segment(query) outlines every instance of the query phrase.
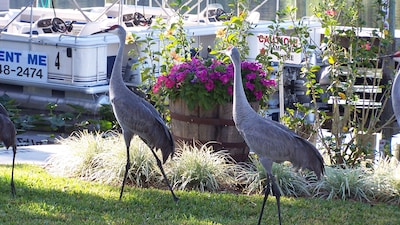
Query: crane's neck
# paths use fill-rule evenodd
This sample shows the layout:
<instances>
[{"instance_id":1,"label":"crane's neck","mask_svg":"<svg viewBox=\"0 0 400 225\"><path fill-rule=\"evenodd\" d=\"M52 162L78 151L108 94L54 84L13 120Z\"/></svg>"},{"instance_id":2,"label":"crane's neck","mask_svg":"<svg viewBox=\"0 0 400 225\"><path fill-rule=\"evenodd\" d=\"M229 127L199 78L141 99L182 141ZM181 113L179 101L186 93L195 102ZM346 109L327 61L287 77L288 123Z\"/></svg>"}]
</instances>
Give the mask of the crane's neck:
<instances>
[{"instance_id":1,"label":"crane's neck","mask_svg":"<svg viewBox=\"0 0 400 225\"><path fill-rule=\"evenodd\" d=\"M240 121L236 118L241 118L246 117L249 112L253 112L254 111L247 100L243 85L241 73L241 63L240 56L236 55L232 55L231 57L234 67L235 74L234 74L233 101L233 118L235 122L236 123Z\"/></svg>"},{"instance_id":2,"label":"crane's neck","mask_svg":"<svg viewBox=\"0 0 400 225\"><path fill-rule=\"evenodd\" d=\"M115 96L115 90L121 89L122 88L126 88L126 86L123 80L122 73L122 61L125 43L126 32L121 32L124 34L119 35L120 42L112 71L110 81L110 89L109 93L111 99Z\"/></svg>"},{"instance_id":3,"label":"crane's neck","mask_svg":"<svg viewBox=\"0 0 400 225\"><path fill-rule=\"evenodd\" d=\"M400 76L400 68L399 68L394 79L392 86L392 94L391 94L393 110L395 114L396 115L400 115ZM399 123L400 125L400 121L398 121ZM397 119L399 119L398 117Z\"/></svg>"}]
</instances>

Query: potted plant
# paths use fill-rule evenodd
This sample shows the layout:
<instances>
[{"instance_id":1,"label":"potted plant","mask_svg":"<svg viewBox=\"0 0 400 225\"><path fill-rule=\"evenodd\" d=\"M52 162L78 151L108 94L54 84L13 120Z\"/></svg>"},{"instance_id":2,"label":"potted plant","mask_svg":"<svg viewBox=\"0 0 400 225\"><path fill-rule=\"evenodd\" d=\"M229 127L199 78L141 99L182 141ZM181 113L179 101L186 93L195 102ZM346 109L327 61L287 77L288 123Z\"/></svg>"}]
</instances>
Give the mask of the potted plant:
<instances>
[{"instance_id":1,"label":"potted plant","mask_svg":"<svg viewBox=\"0 0 400 225\"><path fill-rule=\"evenodd\" d=\"M176 140L189 141L196 140L203 144L210 141L214 141L217 143L213 148L222 149L228 149L232 157L239 162L247 159L248 151L247 147L244 141L238 133L234 125L232 118L233 82L233 64L224 64L221 60L213 59L204 60L197 58L192 58L191 60L172 66L169 73L158 77L153 89L154 93L163 95L169 99L169 103L172 132ZM257 109L260 104L264 105L268 102L268 97L273 91L276 85L275 80L269 79L266 72L258 62L243 61L241 64L243 83L248 101L253 103L253 108Z\"/></svg>"}]
</instances>

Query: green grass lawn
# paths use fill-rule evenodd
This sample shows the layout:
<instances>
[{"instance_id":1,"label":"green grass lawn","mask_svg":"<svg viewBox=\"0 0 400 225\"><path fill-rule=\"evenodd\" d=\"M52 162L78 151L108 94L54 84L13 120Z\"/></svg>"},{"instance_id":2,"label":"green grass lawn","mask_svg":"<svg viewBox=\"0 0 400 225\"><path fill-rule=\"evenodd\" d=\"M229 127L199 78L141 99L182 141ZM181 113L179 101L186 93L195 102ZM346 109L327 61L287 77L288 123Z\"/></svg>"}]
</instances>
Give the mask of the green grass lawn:
<instances>
[{"instance_id":1,"label":"green grass lawn","mask_svg":"<svg viewBox=\"0 0 400 225\"><path fill-rule=\"evenodd\" d=\"M203 193L192 191L175 191L180 200L175 204L169 191L153 189L126 187L122 201L119 201L119 185L113 186L73 179L52 176L39 166L19 164L16 168L15 173L17 197L13 198L10 193L10 181L11 165L0 165L0 224L142 224L256 224L262 201L262 195L248 195L225 193ZM283 224L400 224L400 207L392 205L364 203L349 201L283 197L281 203ZM275 198L269 198L263 218L263 224L278 224Z\"/></svg>"}]
</instances>

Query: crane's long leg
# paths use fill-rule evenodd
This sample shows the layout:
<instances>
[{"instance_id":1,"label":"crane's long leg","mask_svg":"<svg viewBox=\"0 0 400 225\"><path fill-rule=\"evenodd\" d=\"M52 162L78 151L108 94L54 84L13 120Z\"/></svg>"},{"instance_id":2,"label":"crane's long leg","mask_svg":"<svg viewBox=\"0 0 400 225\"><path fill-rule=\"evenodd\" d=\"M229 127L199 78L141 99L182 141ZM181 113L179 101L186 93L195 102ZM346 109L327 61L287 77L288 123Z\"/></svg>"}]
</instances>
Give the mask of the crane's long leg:
<instances>
[{"instance_id":1,"label":"crane's long leg","mask_svg":"<svg viewBox=\"0 0 400 225\"><path fill-rule=\"evenodd\" d=\"M264 192L264 197L261 210L259 217L258 224L259 225L261 224L261 222L264 210L266 201L267 201L268 196L270 192L270 178L268 174L267 173L267 178L266 185L264 190L265 194Z\"/></svg>"},{"instance_id":2,"label":"crane's long leg","mask_svg":"<svg viewBox=\"0 0 400 225\"><path fill-rule=\"evenodd\" d=\"M165 173L161 162L159 158L153 149L152 147L151 150L156 159L158 167L159 167L164 178L168 187L172 194L174 200L176 203L179 199L174 193L172 188L169 182Z\"/></svg>"},{"instance_id":3,"label":"crane's long leg","mask_svg":"<svg viewBox=\"0 0 400 225\"><path fill-rule=\"evenodd\" d=\"M13 147L13 158L12 167L11 182L11 192L14 198L16 195L16 193L14 181L14 171L15 163L16 151L16 147Z\"/></svg>"},{"instance_id":4,"label":"crane's long leg","mask_svg":"<svg viewBox=\"0 0 400 225\"><path fill-rule=\"evenodd\" d=\"M278 211L279 223L281 225L281 219L280 202L280 197L281 195L280 190L277 184L276 185L275 177L271 175L272 188L272 192L273 194L276 198Z\"/></svg>"},{"instance_id":5,"label":"crane's long leg","mask_svg":"<svg viewBox=\"0 0 400 225\"><path fill-rule=\"evenodd\" d=\"M128 143L127 148L127 160L125 172L124 177L122 183L120 194L120 195L119 199L121 200L123 194L124 188L125 183L127 178L127 175L131 166L130 163L130 158L129 149L130 145Z\"/></svg>"},{"instance_id":6,"label":"crane's long leg","mask_svg":"<svg viewBox=\"0 0 400 225\"><path fill-rule=\"evenodd\" d=\"M281 195L280 190L275 181L275 179L273 175L269 174L267 174L267 179L266 183L265 192L264 198L261 211L259 216L258 225L260 225L266 202L269 194L271 190L271 183L272 185L272 192L273 194L276 198L277 203L278 211L279 224L281 225L281 220L280 201L280 197Z\"/></svg>"}]
</instances>

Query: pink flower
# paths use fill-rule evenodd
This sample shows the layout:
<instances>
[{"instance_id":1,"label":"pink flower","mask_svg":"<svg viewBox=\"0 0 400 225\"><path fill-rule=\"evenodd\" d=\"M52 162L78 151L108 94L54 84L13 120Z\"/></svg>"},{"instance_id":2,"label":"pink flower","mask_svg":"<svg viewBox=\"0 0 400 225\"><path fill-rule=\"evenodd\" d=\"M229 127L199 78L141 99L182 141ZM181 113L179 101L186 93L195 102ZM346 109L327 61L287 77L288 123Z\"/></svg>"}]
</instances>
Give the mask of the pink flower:
<instances>
[{"instance_id":1,"label":"pink flower","mask_svg":"<svg viewBox=\"0 0 400 225\"><path fill-rule=\"evenodd\" d=\"M184 72L180 72L176 74L176 78L177 82L183 82L186 77L186 73Z\"/></svg>"},{"instance_id":2,"label":"pink flower","mask_svg":"<svg viewBox=\"0 0 400 225\"><path fill-rule=\"evenodd\" d=\"M364 48L366 50L371 50L371 46L372 48L371 43L368 42L360 47Z\"/></svg>"},{"instance_id":3,"label":"pink flower","mask_svg":"<svg viewBox=\"0 0 400 225\"><path fill-rule=\"evenodd\" d=\"M167 88L171 88L175 87L175 81L171 80L172 79L168 79L165 81L165 85Z\"/></svg>"},{"instance_id":4,"label":"pink flower","mask_svg":"<svg viewBox=\"0 0 400 225\"><path fill-rule=\"evenodd\" d=\"M258 90L254 92L254 94L256 98L257 101L261 100L262 96L263 96L263 92L260 90Z\"/></svg>"},{"instance_id":5,"label":"pink flower","mask_svg":"<svg viewBox=\"0 0 400 225\"><path fill-rule=\"evenodd\" d=\"M254 90L255 86L255 85L248 81L245 83L246 88L252 91Z\"/></svg>"},{"instance_id":6,"label":"pink flower","mask_svg":"<svg viewBox=\"0 0 400 225\"><path fill-rule=\"evenodd\" d=\"M208 80L208 81L209 82L205 83L205 87L207 90L209 92L213 90L215 86L213 81L212 80Z\"/></svg>"},{"instance_id":7,"label":"pink flower","mask_svg":"<svg viewBox=\"0 0 400 225\"><path fill-rule=\"evenodd\" d=\"M219 79L221 79L219 80L223 83L221 84L226 84L231 80L231 76L230 76L227 74L222 74Z\"/></svg>"},{"instance_id":8,"label":"pink flower","mask_svg":"<svg viewBox=\"0 0 400 225\"><path fill-rule=\"evenodd\" d=\"M158 93L158 92L160 89L161 85L158 83L156 83L153 87L152 89L153 93Z\"/></svg>"},{"instance_id":9,"label":"pink flower","mask_svg":"<svg viewBox=\"0 0 400 225\"><path fill-rule=\"evenodd\" d=\"M208 77L207 70L199 70L201 71L196 71L196 72L197 79L198 77L200 81L204 83L208 81Z\"/></svg>"},{"instance_id":10,"label":"pink flower","mask_svg":"<svg viewBox=\"0 0 400 225\"><path fill-rule=\"evenodd\" d=\"M243 71L248 70L252 71L256 71L260 69L261 69L261 65L258 63L251 62L247 61L243 61L241 64L241 67Z\"/></svg>"},{"instance_id":11,"label":"pink flower","mask_svg":"<svg viewBox=\"0 0 400 225\"><path fill-rule=\"evenodd\" d=\"M254 80L256 77L257 76L256 73L252 72L246 75L246 77L247 80Z\"/></svg>"},{"instance_id":12,"label":"pink flower","mask_svg":"<svg viewBox=\"0 0 400 225\"><path fill-rule=\"evenodd\" d=\"M227 91L230 96L233 96L233 85L232 85L228 86L228 87Z\"/></svg>"},{"instance_id":13,"label":"pink flower","mask_svg":"<svg viewBox=\"0 0 400 225\"><path fill-rule=\"evenodd\" d=\"M225 64L221 61L213 59L203 60L194 57L191 61L189 61L173 65L168 74L158 77L156 82L153 87L153 92L159 94L164 94L173 100L179 98L196 105L207 108L212 107L223 102L228 102L232 101L233 90L234 70L233 63ZM277 83L273 80L269 80L261 64L256 62L244 61L241 64L243 81L247 98L251 101L258 101L262 100L264 95L269 94L268 89ZM204 92L209 93L205 95Z\"/></svg>"},{"instance_id":14,"label":"pink flower","mask_svg":"<svg viewBox=\"0 0 400 225\"><path fill-rule=\"evenodd\" d=\"M336 11L335 11L331 9L330 10L326 10L325 13L330 16L335 16L336 15Z\"/></svg>"},{"instance_id":15,"label":"pink flower","mask_svg":"<svg viewBox=\"0 0 400 225\"><path fill-rule=\"evenodd\" d=\"M268 87L276 86L276 82L275 80L261 79L260 82L261 82L263 86Z\"/></svg>"}]
</instances>

